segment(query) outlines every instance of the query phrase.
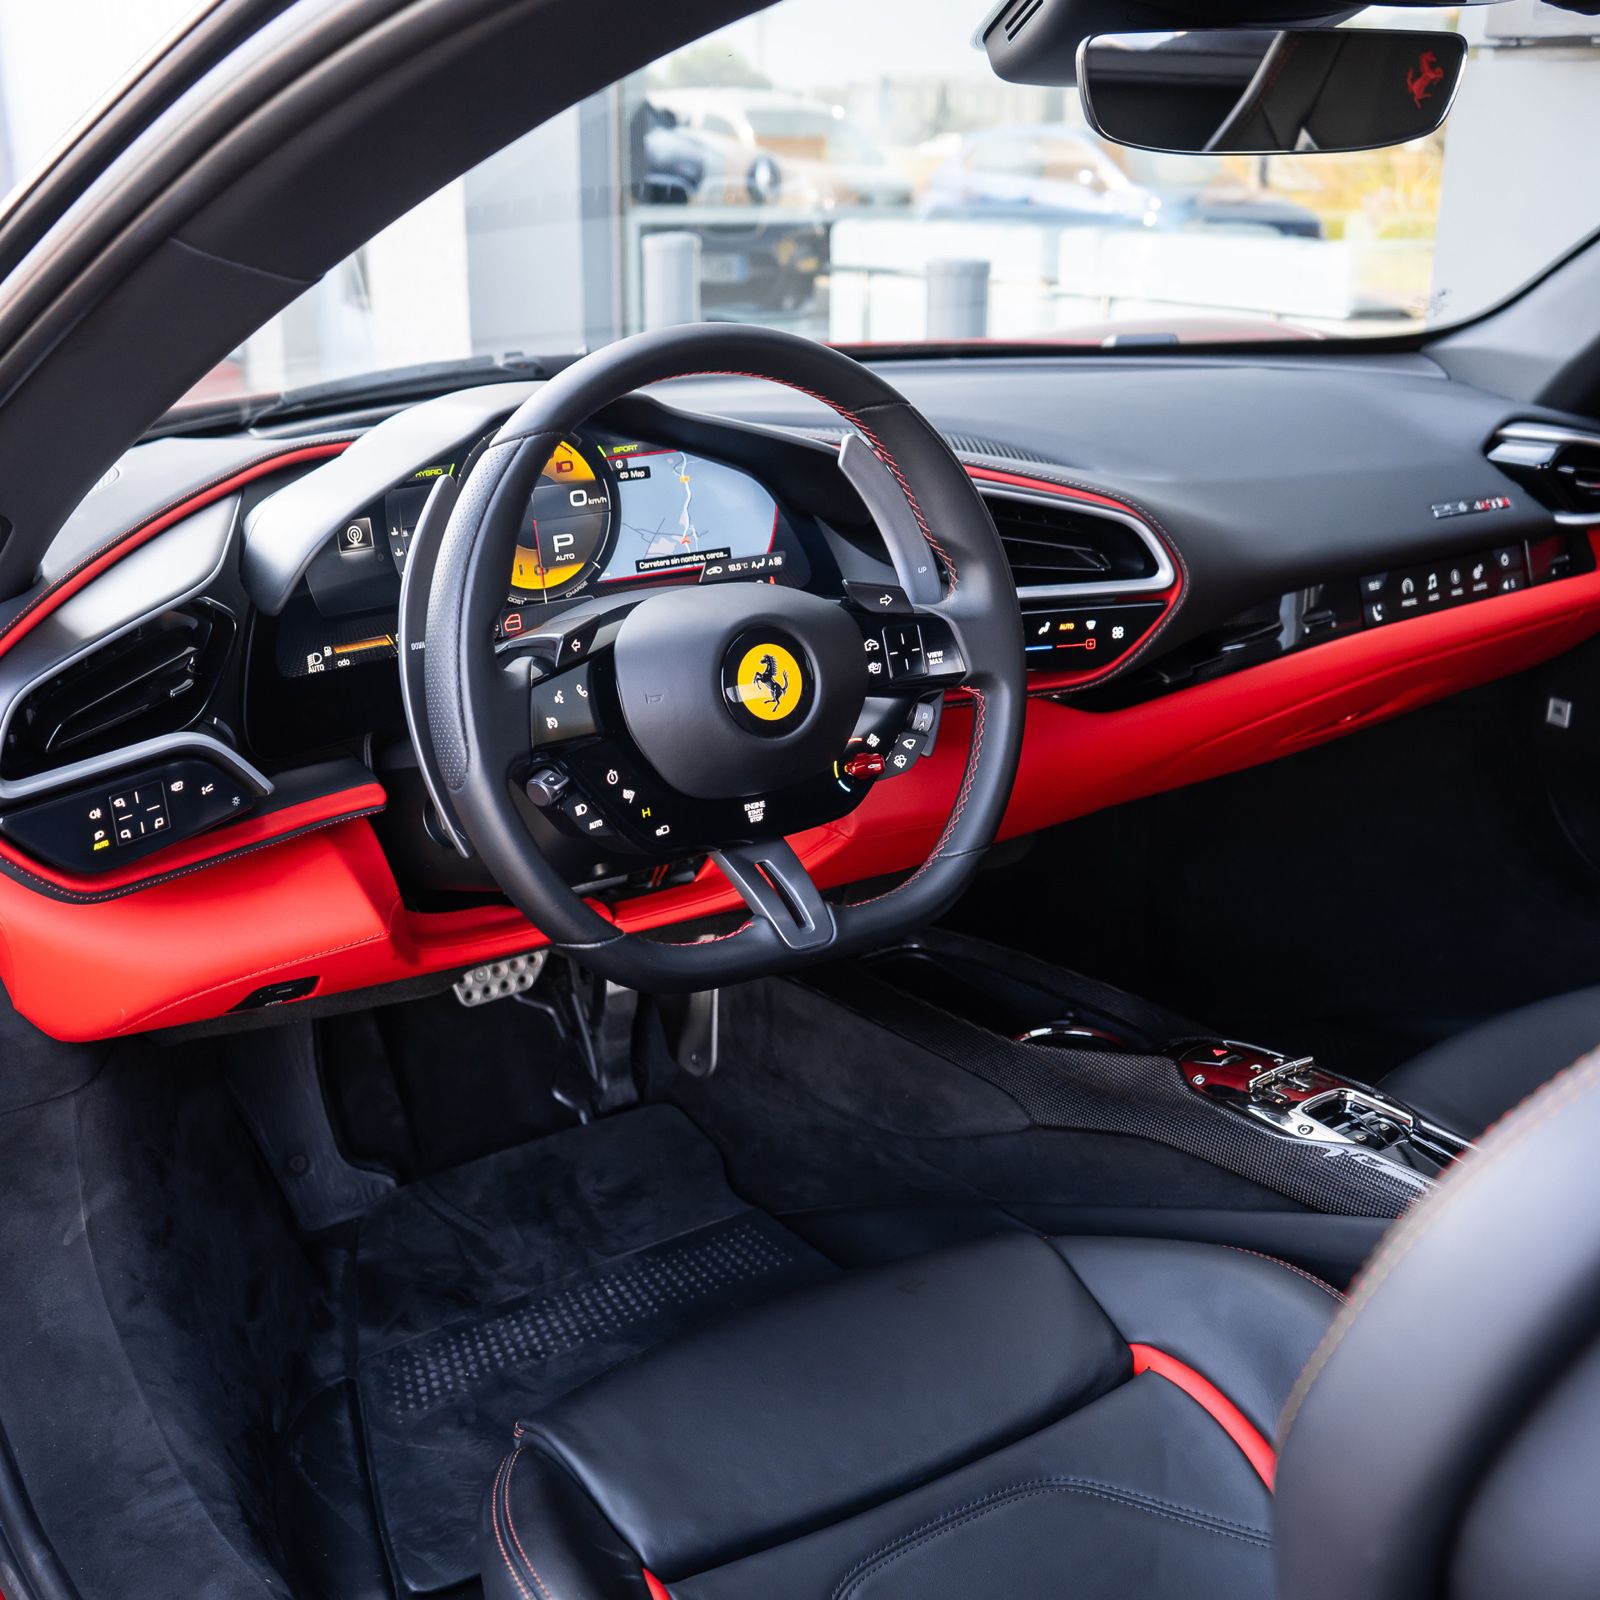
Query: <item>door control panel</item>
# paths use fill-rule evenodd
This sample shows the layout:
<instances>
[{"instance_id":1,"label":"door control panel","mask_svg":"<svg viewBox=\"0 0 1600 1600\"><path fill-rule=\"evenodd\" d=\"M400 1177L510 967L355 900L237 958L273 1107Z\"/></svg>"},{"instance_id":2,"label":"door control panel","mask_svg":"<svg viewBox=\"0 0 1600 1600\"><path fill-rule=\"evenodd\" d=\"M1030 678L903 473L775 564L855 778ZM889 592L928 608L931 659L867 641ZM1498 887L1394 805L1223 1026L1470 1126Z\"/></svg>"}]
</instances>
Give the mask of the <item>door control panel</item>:
<instances>
[{"instance_id":1,"label":"door control panel","mask_svg":"<svg viewBox=\"0 0 1600 1600\"><path fill-rule=\"evenodd\" d=\"M91 875L109 872L251 810L258 798L249 785L211 761L187 757L111 778L7 811L0 819L0 834L42 862L74 873Z\"/></svg>"}]
</instances>

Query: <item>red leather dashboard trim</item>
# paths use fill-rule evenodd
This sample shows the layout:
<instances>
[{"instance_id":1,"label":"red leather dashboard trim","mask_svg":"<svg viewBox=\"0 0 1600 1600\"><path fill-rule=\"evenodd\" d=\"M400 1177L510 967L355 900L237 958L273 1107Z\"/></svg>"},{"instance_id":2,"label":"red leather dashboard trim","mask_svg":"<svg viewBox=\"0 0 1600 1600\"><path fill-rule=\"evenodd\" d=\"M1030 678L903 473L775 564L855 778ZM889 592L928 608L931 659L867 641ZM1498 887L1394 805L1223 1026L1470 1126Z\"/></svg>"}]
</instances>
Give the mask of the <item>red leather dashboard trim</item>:
<instances>
[{"instance_id":1,"label":"red leather dashboard trim","mask_svg":"<svg viewBox=\"0 0 1600 1600\"><path fill-rule=\"evenodd\" d=\"M966 471L977 482L1017 488L1111 509L1137 520L1165 547L1175 572L1174 582L1163 592L1127 597L1162 601L1165 608L1137 645L1119 660L1091 672L1029 671L1028 678L1029 693L1041 693L1088 686L1125 672L1151 648L1170 623L1187 590L1188 570L1182 552L1153 514L1134 503L1064 481L968 465Z\"/></svg>"},{"instance_id":2,"label":"red leather dashboard trim","mask_svg":"<svg viewBox=\"0 0 1600 1600\"><path fill-rule=\"evenodd\" d=\"M405 908L389 864L366 820L330 820L264 849L249 847L172 870L151 885L101 901L63 901L0 872L0 977L20 1012L57 1038L92 1039L200 1021L223 1014L257 987L279 978L315 976L318 995L389 984L536 948L547 942L521 916L503 905L430 915ZM1210 683L1115 712L1094 713L1044 697L1030 699L1021 768L1001 834L1019 836L1112 805L1264 762L1549 659L1600 632L1599 570L1493 600L1344 637ZM972 702L951 700L938 748L905 778L879 784L852 816L791 841L819 883L833 887L909 870L922 862L948 819L965 767ZM743 907L721 875L709 867L693 885L640 897L611 913L622 927L639 932ZM194 842L199 852L230 842L231 829Z\"/></svg>"},{"instance_id":3,"label":"red leather dashboard trim","mask_svg":"<svg viewBox=\"0 0 1600 1600\"><path fill-rule=\"evenodd\" d=\"M334 822L370 815L384 808L388 796L376 781L312 798L259 816L244 818L144 858L124 870L91 877L75 876L41 865L4 842L0 842L0 871L36 890L73 903L86 904L112 899L197 870L212 864Z\"/></svg>"},{"instance_id":4,"label":"red leather dashboard trim","mask_svg":"<svg viewBox=\"0 0 1600 1600\"><path fill-rule=\"evenodd\" d=\"M1270 1492L1275 1487L1276 1455L1273 1447L1225 1394L1197 1371L1164 1352L1151 1346L1136 1343L1129 1346L1135 1375L1152 1372L1175 1385L1205 1410L1244 1455Z\"/></svg>"},{"instance_id":5,"label":"red leather dashboard trim","mask_svg":"<svg viewBox=\"0 0 1600 1600\"><path fill-rule=\"evenodd\" d=\"M547 941L506 906L427 915L406 909L375 834L367 822L348 820L97 905L63 904L0 875L0 975L19 1010L48 1032L68 1040L100 1038L214 1018L272 979L315 975L319 995L381 985L537 948ZM1599 571L1463 608L1345 637L1205 685L1120 711L1096 714L1040 697L1030 701L1020 775L1001 832L1012 837L1128 800L1263 762L1551 658L1600 631ZM938 748L906 778L880 784L850 818L791 841L819 883L835 886L911 869L922 862L947 820L964 768L971 703L951 701ZM621 926L639 932L743 907L719 873L709 867L694 884L625 902L613 913Z\"/></svg>"},{"instance_id":6,"label":"red leather dashboard trim","mask_svg":"<svg viewBox=\"0 0 1600 1600\"><path fill-rule=\"evenodd\" d=\"M185 493L184 497L92 551L27 602L8 622L0 625L1 655L74 594L140 546L190 515L258 479L291 466L321 460L342 453L353 441L345 438L281 449Z\"/></svg>"},{"instance_id":7,"label":"red leather dashboard trim","mask_svg":"<svg viewBox=\"0 0 1600 1600\"><path fill-rule=\"evenodd\" d=\"M1553 658L1600 632L1600 574L1595 572L1333 640L1202 685L1117 711L1096 713L1037 696L1029 701L1021 765L1000 836L1018 836L1109 807L1277 759ZM970 707L948 702L939 745L907 778L878 785L858 810L823 832L833 835L824 849L811 834L794 841L814 873L827 884L854 881L919 865L943 824L960 778ZM1590 537L1600 558L1600 532Z\"/></svg>"}]
</instances>

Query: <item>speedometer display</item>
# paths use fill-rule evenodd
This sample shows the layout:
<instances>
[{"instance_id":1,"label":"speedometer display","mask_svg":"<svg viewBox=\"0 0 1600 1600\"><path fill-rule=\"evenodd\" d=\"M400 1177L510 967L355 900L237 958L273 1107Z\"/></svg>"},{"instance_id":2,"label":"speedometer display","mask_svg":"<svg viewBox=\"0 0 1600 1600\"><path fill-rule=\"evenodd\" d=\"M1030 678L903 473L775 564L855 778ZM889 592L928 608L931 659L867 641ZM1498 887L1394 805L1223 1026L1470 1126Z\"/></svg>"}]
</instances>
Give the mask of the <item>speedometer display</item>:
<instances>
[{"instance_id":1,"label":"speedometer display","mask_svg":"<svg viewBox=\"0 0 1600 1600\"><path fill-rule=\"evenodd\" d=\"M606 467L598 457L592 460L579 445L565 440L557 446L541 473L518 539L511 581L513 604L523 598L551 600L579 588L594 571L605 564L614 515Z\"/></svg>"},{"instance_id":2,"label":"speedometer display","mask_svg":"<svg viewBox=\"0 0 1600 1600\"><path fill-rule=\"evenodd\" d=\"M509 640L529 630L528 606L572 598L614 585L717 582L733 579L783 582L786 554L775 547L778 521L777 503L763 485L741 469L676 449L599 436L566 438L555 448L539 477L518 534L506 605L497 622L496 638Z\"/></svg>"}]
</instances>

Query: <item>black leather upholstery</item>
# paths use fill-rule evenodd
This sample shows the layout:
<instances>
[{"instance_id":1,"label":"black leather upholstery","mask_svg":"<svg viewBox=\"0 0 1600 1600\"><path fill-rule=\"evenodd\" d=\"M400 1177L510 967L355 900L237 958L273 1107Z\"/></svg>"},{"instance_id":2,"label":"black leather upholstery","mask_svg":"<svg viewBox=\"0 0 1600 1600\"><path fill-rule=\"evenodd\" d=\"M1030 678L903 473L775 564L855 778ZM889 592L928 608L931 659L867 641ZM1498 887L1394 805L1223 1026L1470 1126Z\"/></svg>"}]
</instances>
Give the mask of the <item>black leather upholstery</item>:
<instances>
[{"instance_id":1,"label":"black leather upholstery","mask_svg":"<svg viewBox=\"0 0 1600 1600\"><path fill-rule=\"evenodd\" d=\"M619 1370L522 1425L486 1500L481 1547L488 1600L750 1600L970 1600L970 1596L1252 1600L1482 1600L1523 1593L1564 1600L1600 1593L1600 1227L1600 1051L1513 1112L1390 1233L1345 1302L1314 1279L1246 1251L1144 1240L1044 1239L1016 1232L855 1274L751 1312ZM1275 1496L1259 1440L1281 1409Z\"/></svg>"},{"instance_id":2,"label":"black leather upholstery","mask_svg":"<svg viewBox=\"0 0 1600 1600\"><path fill-rule=\"evenodd\" d=\"M1477 1138L1491 1123L1600 1044L1600 987L1560 995L1514 1011L1446 1041L1395 1070L1383 1080L1383 1088L1439 1124L1469 1138Z\"/></svg>"},{"instance_id":3,"label":"black leather upholstery","mask_svg":"<svg viewBox=\"0 0 1600 1600\"><path fill-rule=\"evenodd\" d=\"M520 1427L486 1506L482 1546L486 1594L526 1600L599 1600L642 1595L646 1567L680 1600L812 1597L1059 1596L1069 1571L1074 1596L1271 1595L1267 1490L1239 1447L1199 1404L1162 1376L1133 1373L1129 1342L1155 1345L1202 1372L1266 1432L1338 1303L1330 1290L1275 1262L1214 1246L1111 1240L1046 1241L1011 1233L910 1262L871 1270L756 1310L621 1369Z\"/></svg>"},{"instance_id":4,"label":"black leather upholstery","mask_svg":"<svg viewBox=\"0 0 1600 1600\"><path fill-rule=\"evenodd\" d=\"M1600 1593L1600 1520L1594 1512L1600 1413L1600 1226L1600 1058L1598 1053L1576 1065L1503 1123L1389 1234L1360 1278L1284 1415L1275 1527L1283 1600L1413 1600L1417 1596L1557 1595Z\"/></svg>"},{"instance_id":5,"label":"black leather upholstery","mask_svg":"<svg viewBox=\"0 0 1600 1600\"><path fill-rule=\"evenodd\" d=\"M1056 1246L1127 1342L1154 1345L1212 1380L1268 1439L1274 1436L1280 1411L1311 1352L1306 1341L1319 1320L1325 1325L1344 1302L1337 1290L1294 1267L1248 1251L1181 1242L1131 1238L1058 1239ZM1321 1315L1308 1317L1308 1288L1311 1306Z\"/></svg>"}]
</instances>

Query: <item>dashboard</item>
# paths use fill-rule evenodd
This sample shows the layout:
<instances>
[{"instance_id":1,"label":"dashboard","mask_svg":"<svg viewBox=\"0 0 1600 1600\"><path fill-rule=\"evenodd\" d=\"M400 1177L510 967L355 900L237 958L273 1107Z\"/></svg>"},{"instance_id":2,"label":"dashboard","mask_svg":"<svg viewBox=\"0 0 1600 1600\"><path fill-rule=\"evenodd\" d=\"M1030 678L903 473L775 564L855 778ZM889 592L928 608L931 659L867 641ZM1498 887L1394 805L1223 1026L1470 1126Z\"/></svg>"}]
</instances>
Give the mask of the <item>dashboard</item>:
<instances>
[{"instance_id":1,"label":"dashboard","mask_svg":"<svg viewBox=\"0 0 1600 1600\"><path fill-rule=\"evenodd\" d=\"M431 504L443 506L529 385L509 383L447 396L325 431L158 441L133 450L62 531L36 595L0 636L0 977L23 1012L60 1037L96 1038L459 969L541 943L434 815L408 727L404 684L422 658L412 559ZM1335 362L1087 358L896 363L891 380L943 430L988 504L1010 561L1025 627L1032 699L1006 837L1289 753L1551 657L1600 631L1599 507L1580 498L1600 448L1596 424L1499 401L1410 357ZM833 415L769 385L713 378L681 380L604 413L555 449L525 507L486 651L503 652L589 598L688 584L778 583L860 603L894 582L882 539L834 461L843 430ZM819 885L851 884L915 866L944 825L960 783L972 709L957 692L906 761L916 775L874 787L850 815L792 840ZM542 841L573 883L630 929L676 925L731 909L732 893L700 855L643 862L612 845L558 830ZM88 990L70 978L87 963L106 977Z\"/></svg>"},{"instance_id":2,"label":"dashboard","mask_svg":"<svg viewBox=\"0 0 1600 1600\"><path fill-rule=\"evenodd\" d=\"M511 644L568 606L596 594L691 584L755 582L807 584L813 571L799 517L786 517L773 490L751 471L702 451L602 430L587 430L561 441L546 464L525 509L506 576L506 599L487 645ZM405 729L395 664L401 652L400 601L413 538L431 495L442 480L463 481L489 436L481 435L450 455L422 463L317 538L279 612L260 614L247 682L247 719L256 747L271 759L369 732L395 736Z\"/></svg>"}]
</instances>

